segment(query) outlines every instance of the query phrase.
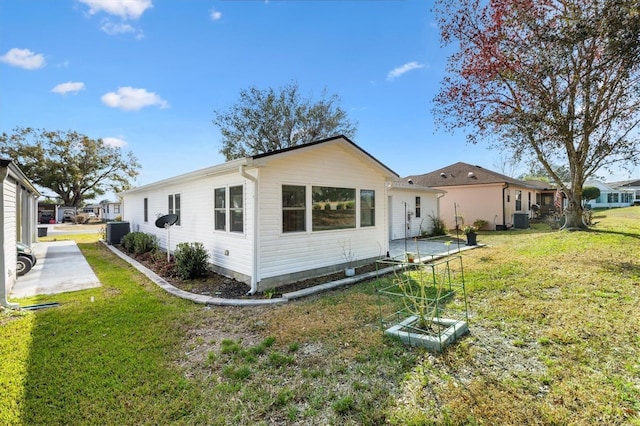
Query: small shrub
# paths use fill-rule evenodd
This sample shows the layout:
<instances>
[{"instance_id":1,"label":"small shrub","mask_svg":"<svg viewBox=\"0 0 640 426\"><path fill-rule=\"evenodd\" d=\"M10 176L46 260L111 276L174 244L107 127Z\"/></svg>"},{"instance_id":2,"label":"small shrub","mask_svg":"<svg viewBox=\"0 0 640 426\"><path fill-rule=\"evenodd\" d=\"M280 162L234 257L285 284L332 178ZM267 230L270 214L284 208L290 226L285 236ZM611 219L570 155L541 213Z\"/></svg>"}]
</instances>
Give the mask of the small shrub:
<instances>
[{"instance_id":1,"label":"small shrub","mask_svg":"<svg viewBox=\"0 0 640 426\"><path fill-rule=\"evenodd\" d=\"M199 242L193 243L181 243L177 245L175 255L176 265L178 276L183 279L191 279L203 276L206 274L208 266L209 255L203 244Z\"/></svg>"},{"instance_id":2,"label":"small shrub","mask_svg":"<svg viewBox=\"0 0 640 426\"><path fill-rule=\"evenodd\" d=\"M158 246L157 237L153 235L140 232L132 232L125 235L122 240L122 244L127 252L132 253L136 256L158 250Z\"/></svg>"},{"instance_id":3,"label":"small shrub","mask_svg":"<svg viewBox=\"0 0 640 426\"><path fill-rule=\"evenodd\" d=\"M488 224L489 223L487 220L481 219L477 219L473 222L473 226L478 230L481 230L485 228Z\"/></svg>"},{"instance_id":4,"label":"small shrub","mask_svg":"<svg viewBox=\"0 0 640 426\"><path fill-rule=\"evenodd\" d=\"M88 220L89 218L87 214L84 213L78 214L74 217L75 224L84 224L89 221Z\"/></svg>"},{"instance_id":5,"label":"small shrub","mask_svg":"<svg viewBox=\"0 0 640 426\"><path fill-rule=\"evenodd\" d=\"M325 203L324 208L324 210L331 210L331 204L329 203Z\"/></svg>"},{"instance_id":6,"label":"small shrub","mask_svg":"<svg viewBox=\"0 0 640 426\"><path fill-rule=\"evenodd\" d=\"M444 222L440 217L433 215L435 214L430 214L429 217L432 223L432 229L431 234L434 236L446 235L447 234L447 230Z\"/></svg>"},{"instance_id":7,"label":"small shrub","mask_svg":"<svg viewBox=\"0 0 640 426\"><path fill-rule=\"evenodd\" d=\"M338 203L336 206L336 210L343 210L345 206L344 205L343 203Z\"/></svg>"}]
</instances>

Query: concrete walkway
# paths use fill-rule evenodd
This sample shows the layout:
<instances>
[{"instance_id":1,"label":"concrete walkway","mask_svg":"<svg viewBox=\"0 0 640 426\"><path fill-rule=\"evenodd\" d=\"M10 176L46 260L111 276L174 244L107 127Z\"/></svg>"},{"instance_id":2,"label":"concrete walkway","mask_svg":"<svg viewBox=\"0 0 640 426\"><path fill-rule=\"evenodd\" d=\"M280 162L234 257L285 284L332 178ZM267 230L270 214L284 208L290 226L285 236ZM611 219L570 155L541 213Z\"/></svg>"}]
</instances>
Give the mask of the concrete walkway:
<instances>
[{"instance_id":1,"label":"concrete walkway","mask_svg":"<svg viewBox=\"0 0 640 426\"><path fill-rule=\"evenodd\" d=\"M57 242L39 242L34 247L38 263L30 272L19 278L10 295L12 299L44 294L53 294L99 287L101 284L74 241L61 241ZM170 294L201 304L228 306L249 306L284 303L289 301L374 278L379 274L389 273L393 271L393 267L339 280L284 294L280 298L264 299L226 299L191 293L175 287L143 265L108 244L107 246L112 252L129 263ZM406 251L414 253L420 258L416 261L425 262L479 246L466 246L463 242L447 244L441 240L412 240L395 240L390 243L390 256L396 259L403 259Z\"/></svg>"},{"instance_id":2,"label":"concrete walkway","mask_svg":"<svg viewBox=\"0 0 640 426\"><path fill-rule=\"evenodd\" d=\"M55 242L37 242L33 247L37 260L36 265L25 275L18 277L15 285L10 294L10 299L21 298L44 294L53 294L99 287L101 284L74 241L59 241Z\"/></svg>"}]
</instances>

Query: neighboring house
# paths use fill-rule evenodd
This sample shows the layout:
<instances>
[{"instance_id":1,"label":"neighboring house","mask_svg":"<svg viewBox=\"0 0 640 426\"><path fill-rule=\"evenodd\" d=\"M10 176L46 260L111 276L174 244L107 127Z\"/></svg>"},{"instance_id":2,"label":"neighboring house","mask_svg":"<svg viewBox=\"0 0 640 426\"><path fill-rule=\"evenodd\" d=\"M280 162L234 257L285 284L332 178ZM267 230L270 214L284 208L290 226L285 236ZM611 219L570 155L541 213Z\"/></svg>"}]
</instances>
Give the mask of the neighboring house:
<instances>
[{"instance_id":1,"label":"neighboring house","mask_svg":"<svg viewBox=\"0 0 640 426\"><path fill-rule=\"evenodd\" d=\"M121 202L109 202L101 204L100 218L104 220L114 220L117 218L122 216L121 209Z\"/></svg>"},{"instance_id":2,"label":"neighboring house","mask_svg":"<svg viewBox=\"0 0 640 426\"><path fill-rule=\"evenodd\" d=\"M345 249L350 246L357 263L363 264L386 254L389 249L389 215L389 196L399 198L404 189L388 187L399 176L347 138L339 136L303 145L235 160L150 184L120 193L123 210L123 220L130 222L131 230L158 235L161 247L166 248L169 236L171 252L180 242L202 242L211 256L210 261L215 271L249 283L253 293L306 278L340 270L346 266ZM168 230L157 228L154 221L159 217L170 213L179 215L179 221ZM424 215L438 206L425 199ZM407 195L428 194L436 199L436 193L421 189Z\"/></svg>"},{"instance_id":3,"label":"neighboring house","mask_svg":"<svg viewBox=\"0 0 640 426\"><path fill-rule=\"evenodd\" d=\"M537 187L527 182L516 179L470 164L459 162L432 172L408 177L416 184L446 191L445 195L440 199L440 216L449 228L453 229L457 226L470 225L479 218L488 222L487 229L508 229L514 227L528 227L528 220L532 212L531 207L536 201Z\"/></svg>"},{"instance_id":4,"label":"neighboring house","mask_svg":"<svg viewBox=\"0 0 640 426\"><path fill-rule=\"evenodd\" d=\"M397 180L389 183L388 187L389 225L389 240L418 237L424 233L429 234L433 228L432 217L440 218L439 200L446 192L415 184L411 181L403 180Z\"/></svg>"},{"instance_id":5,"label":"neighboring house","mask_svg":"<svg viewBox=\"0 0 640 426\"><path fill-rule=\"evenodd\" d=\"M14 306L7 301L7 296L14 287L16 280L17 259L16 242L22 242L30 246L37 240L37 230L38 208L37 200L40 195L39 191L33 186L15 163L11 160L0 158L0 179L2 184L0 188L0 214L1 218L0 237L1 248L0 257L0 304L5 307Z\"/></svg>"},{"instance_id":6,"label":"neighboring house","mask_svg":"<svg viewBox=\"0 0 640 426\"><path fill-rule=\"evenodd\" d=\"M633 201L633 205L640 205L640 179L631 179L633 180L619 181L606 184L613 189L626 190L630 190L634 192Z\"/></svg>"},{"instance_id":7,"label":"neighboring house","mask_svg":"<svg viewBox=\"0 0 640 426\"><path fill-rule=\"evenodd\" d=\"M88 205L87 205L82 208L80 213L95 217L100 217L101 209L101 205L99 204L90 204Z\"/></svg>"},{"instance_id":8,"label":"neighboring house","mask_svg":"<svg viewBox=\"0 0 640 426\"><path fill-rule=\"evenodd\" d=\"M589 180L584 183L583 187L597 187L600 191L600 196L594 200L586 200L586 203L589 204L591 208L606 208L625 207L633 205L636 197L636 192L632 187L616 186L612 184L607 184L597 180Z\"/></svg>"}]
</instances>

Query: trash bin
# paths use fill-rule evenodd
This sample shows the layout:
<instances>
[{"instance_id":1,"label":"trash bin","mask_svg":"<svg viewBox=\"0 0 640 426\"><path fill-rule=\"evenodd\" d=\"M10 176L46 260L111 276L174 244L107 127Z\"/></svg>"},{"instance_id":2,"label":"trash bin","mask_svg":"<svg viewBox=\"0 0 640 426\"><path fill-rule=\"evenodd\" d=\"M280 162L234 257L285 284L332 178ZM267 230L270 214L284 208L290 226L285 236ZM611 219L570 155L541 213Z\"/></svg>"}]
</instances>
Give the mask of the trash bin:
<instances>
[{"instance_id":1,"label":"trash bin","mask_svg":"<svg viewBox=\"0 0 640 426\"><path fill-rule=\"evenodd\" d=\"M45 237L47 236L48 228L46 227L38 227L38 237Z\"/></svg>"},{"instance_id":2,"label":"trash bin","mask_svg":"<svg viewBox=\"0 0 640 426\"><path fill-rule=\"evenodd\" d=\"M130 232L130 226L129 222L108 222L106 229L106 240L107 244L111 245L115 244L119 244L124 236Z\"/></svg>"},{"instance_id":3,"label":"trash bin","mask_svg":"<svg viewBox=\"0 0 640 426\"><path fill-rule=\"evenodd\" d=\"M530 227L529 224L529 214L527 213L523 213L519 212L521 213L514 213L514 228L519 229L527 229Z\"/></svg>"}]
</instances>

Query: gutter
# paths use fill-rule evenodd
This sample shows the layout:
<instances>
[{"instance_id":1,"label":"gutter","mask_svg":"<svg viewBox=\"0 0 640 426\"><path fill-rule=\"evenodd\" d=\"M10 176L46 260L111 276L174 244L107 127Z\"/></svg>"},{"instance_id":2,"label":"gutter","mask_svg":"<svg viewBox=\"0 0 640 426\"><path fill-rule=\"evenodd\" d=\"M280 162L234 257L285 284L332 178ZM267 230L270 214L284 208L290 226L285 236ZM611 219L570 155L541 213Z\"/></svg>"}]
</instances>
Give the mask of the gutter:
<instances>
[{"instance_id":1,"label":"gutter","mask_svg":"<svg viewBox=\"0 0 640 426\"><path fill-rule=\"evenodd\" d=\"M254 183L254 195L253 218L253 245L251 285L251 289L248 294L252 295L258 291L258 275L259 271L258 246L258 238L259 208L259 183L258 179L247 173L245 169L246 164L241 164L239 167L239 174L250 181Z\"/></svg>"}]
</instances>

